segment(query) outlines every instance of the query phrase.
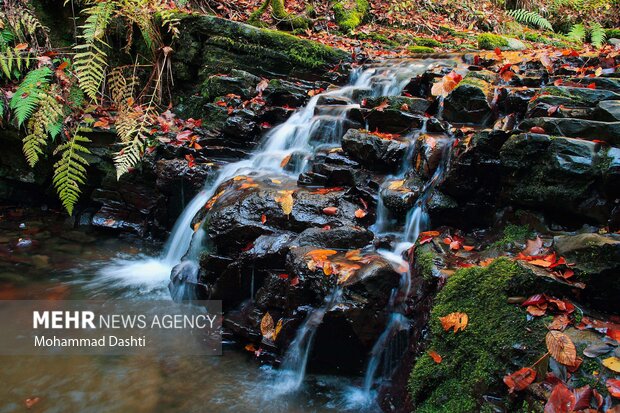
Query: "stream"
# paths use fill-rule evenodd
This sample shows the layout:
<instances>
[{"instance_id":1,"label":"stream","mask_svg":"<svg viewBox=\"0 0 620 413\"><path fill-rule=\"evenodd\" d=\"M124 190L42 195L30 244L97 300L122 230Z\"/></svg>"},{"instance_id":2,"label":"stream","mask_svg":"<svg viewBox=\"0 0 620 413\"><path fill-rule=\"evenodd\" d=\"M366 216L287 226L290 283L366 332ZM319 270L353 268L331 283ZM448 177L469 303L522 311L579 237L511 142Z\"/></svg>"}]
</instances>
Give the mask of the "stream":
<instances>
[{"instance_id":1,"label":"stream","mask_svg":"<svg viewBox=\"0 0 620 413\"><path fill-rule=\"evenodd\" d=\"M385 331L378 339L367 361L365 377L345 377L308 374L306 365L314 333L323 316L339 300L340 288L336 288L321 307L310 313L284 357L282 369L258 366L249 353L239 349L235 343L224 343L224 355L220 357L97 356L35 357L0 357L3 366L0 376L0 413L23 411L25 398L41 397L37 412L265 412L299 412L376 411L373 388L389 375L390 365L396 363L405 345L399 332L407 329L408 322L402 311L409 291L409 272L404 270L399 288L394 290L387 311L390 315ZM2 299L72 299L137 300L172 299L167 287L171 272L180 262L185 264L176 274L184 280L196 278L198 254L202 251L205 228L193 231L190 224L195 215L214 194L222 182L242 173L283 173L295 178L306 169L316 148L338 142L347 129L347 114L350 109L359 108L360 96L380 96L399 95L411 78L438 63L450 66L454 61L421 60L394 62L353 71L350 85L333 89L314 97L286 121L269 132L251 157L225 166L214 183L203 189L184 209L164 246L129 237L117 238L99 233L95 235L68 229L62 217L45 211L26 211L7 208L2 222L0 269ZM448 143L440 165L426 184L417 202L409 212L405 223L390 222L379 198L375 234L396 236L395 250L378 250L380 254L400 268L405 263L402 256L429 223L424 209L427 196L447 168L452 145ZM284 169L281 161L294 154L303 158L294 168ZM424 126L404 138L412 142L425 131ZM410 163L414 153L409 151L402 165ZM402 179L407 167L401 173L388 179ZM173 298L184 295L172 290ZM327 98L339 104L324 104Z\"/></svg>"}]
</instances>

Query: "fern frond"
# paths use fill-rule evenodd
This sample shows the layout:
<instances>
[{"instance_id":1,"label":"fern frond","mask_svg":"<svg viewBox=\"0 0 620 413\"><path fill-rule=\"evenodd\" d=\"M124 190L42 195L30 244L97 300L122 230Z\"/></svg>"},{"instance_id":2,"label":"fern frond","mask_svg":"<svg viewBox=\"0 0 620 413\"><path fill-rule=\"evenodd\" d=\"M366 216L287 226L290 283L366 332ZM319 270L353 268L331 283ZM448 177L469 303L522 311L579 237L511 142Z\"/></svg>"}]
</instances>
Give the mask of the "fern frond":
<instances>
[{"instance_id":1,"label":"fern frond","mask_svg":"<svg viewBox=\"0 0 620 413\"><path fill-rule=\"evenodd\" d=\"M82 33L79 37L84 43L75 46L76 54L74 57L74 69L80 86L86 95L92 100L96 100L98 92L105 75L105 71L107 67L107 55L103 49L108 46L103 40L106 30L110 22L115 6L114 2L100 2L82 11L88 16L83 26L81 26Z\"/></svg>"},{"instance_id":2,"label":"fern frond","mask_svg":"<svg viewBox=\"0 0 620 413\"><path fill-rule=\"evenodd\" d=\"M584 25L580 23L579 23L572 26L567 36L570 40L580 43L584 43L586 36L586 30Z\"/></svg>"},{"instance_id":3,"label":"fern frond","mask_svg":"<svg viewBox=\"0 0 620 413\"><path fill-rule=\"evenodd\" d=\"M38 69L30 71L23 80L15 92L10 102L10 108L14 110L17 119L20 126L33 114L40 101L42 96L46 94L51 79L52 73L51 69L47 67L42 67Z\"/></svg>"},{"instance_id":4,"label":"fern frond","mask_svg":"<svg viewBox=\"0 0 620 413\"><path fill-rule=\"evenodd\" d=\"M34 167L39 160L39 156L43 154L43 149L41 149L47 145L47 135L43 126L43 123L39 122L38 115L39 111L32 116L28 122L28 128L30 133L23 138L23 150L26 160L30 167Z\"/></svg>"},{"instance_id":5,"label":"fern frond","mask_svg":"<svg viewBox=\"0 0 620 413\"><path fill-rule=\"evenodd\" d=\"M67 211L71 215L74 207L78 200L81 190L80 186L84 184L86 177L88 162L82 155L91 153L83 144L89 143L90 140L76 133L71 140L60 145L55 149L54 155L60 154L60 159L55 163L54 168L53 184L57 191L60 200Z\"/></svg>"},{"instance_id":6,"label":"fern frond","mask_svg":"<svg viewBox=\"0 0 620 413\"><path fill-rule=\"evenodd\" d=\"M520 23L535 26L539 28L548 30L553 31L553 27L549 21L538 13L539 12L525 10L525 9L508 10L507 14L513 18Z\"/></svg>"},{"instance_id":7,"label":"fern frond","mask_svg":"<svg viewBox=\"0 0 620 413\"><path fill-rule=\"evenodd\" d=\"M590 38L591 42L595 47L600 48L605 44L606 40L606 32L600 23L596 22L591 25Z\"/></svg>"},{"instance_id":8,"label":"fern frond","mask_svg":"<svg viewBox=\"0 0 620 413\"><path fill-rule=\"evenodd\" d=\"M114 160L117 172L117 180L123 175L140 162L146 137L140 133L136 133L131 141L123 144L123 148L115 155Z\"/></svg>"},{"instance_id":9,"label":"fern frond","mask_svg":"<svg viewBox=\"0 0 620 413\"><path fill-rule=\"evenodd\" d=\"M62 107L54 97L55 93L52 91L46 94L41 94L39 101L39 106L36 112L29 119L27 125L28 134L23 139L23 151L29 166L34 167L43 153L43 147L47 145L47 138L48 134L54 139L60 132L62 128Z\"/></svg>"}]
</instances>

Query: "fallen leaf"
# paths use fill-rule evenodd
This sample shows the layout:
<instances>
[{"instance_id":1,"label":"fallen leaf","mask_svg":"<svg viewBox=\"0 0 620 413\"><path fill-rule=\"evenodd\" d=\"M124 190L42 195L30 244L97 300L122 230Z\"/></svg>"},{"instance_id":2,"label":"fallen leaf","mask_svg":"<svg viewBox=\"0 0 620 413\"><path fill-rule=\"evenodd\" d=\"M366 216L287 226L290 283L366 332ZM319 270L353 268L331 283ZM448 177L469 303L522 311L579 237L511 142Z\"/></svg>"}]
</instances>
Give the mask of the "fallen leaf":
<instances>
[{"instance_id":1,"label":"fallen leaf","mask_svg":"<svg viewBox=\"0 0 620 413\"><path fill-rule=\"evenodd\" d=\"M576 389L573 391L575 398L575 403L573 407L574 411L578 411L590 408L590 403L593 395L592 388L588 385L586 385Z\"/></svg>"},{"instance_id":2,"label":"fallen leaf","mask_svg":"<svg viewBox=\"0 0 620 413\"><path fill-rule=\"evenodd\" d=\"M448 331L453 328L454 333L464 330L468 323L468 316L466 313L458 312L454 312L439 318L440 321L444 330L444 331Z\"/></svg>"},{"instance_id":3,"label":"fallen leaf","mask_svg":"<svg viewBox=\"0 0 620 413\"><path fill-rule=\"evenodd\" d=\"M563 314L560 314L555 316L552 322L548 327L551 330L555 330L564 331L566 328L570 323L570 321L567 315Z\"/></svg>"},{"instance_id":4,"label":"fallen leaf","mask_svg":"<svg viewBox=\"0 0 620 413\"><path fill-rule=\"evenodd\" d=\"M393 181L388 185L388 189L393 190L398 190L403 187L404 181L405 180L395 180L397 181Z\"/></svg>"},{"instance_id":5,"label":"fallen leaf","mask_svg":"<svg viewBox=\"0 0 620 413\"><path fill-rule=\"evenodd\" d=\"M436 351L432 350L428 352L428 355L432 358L434 362L438 364L442 362L442 356L437 353Z\"/></svg>"},{"instance_id":6,"label":"fallen leaf","mask_svg":"<svg viewBox=\"0 0 620 413\"><path fill-rule=\"evenodd\" d=\"M575 403L575 395L562 383L558 383L553 389L544 409L544 413L572 413Z\"/></svg>"},{"instance_id":7,"label":"fallen leaf","mask_svg":"<svg viewBox=\"0 0 620 413\"><path fill-rule=\"evenodd\" d=\"M266 215L264 214L262 214L261 217L261 223L264 224L266 223L267 219Z\"/></svg>"},{"instance_id":8,"label":"fallen leaf","mask_svg":"<svg viewBox=\"0 0 620 413\"><path fill-rule=\"evenodd\" d=\"M338 208L336 207L327 207L322 210L324 214L334 216L332 215L336 215L338 212Z\"/></svg>"},{"instance_id":9,"label":"fallen leaf","mask_svg":"<svg viewBox=\"0 0 620 413\"><path fill-rule=\"evenodd\" d=\"M389 105L389 104L388 100L384 100L384 101L373 109L379 112L383 112Z\"/></svg>"},{"instance_id":10,"label":"fallen leaf","mask_svg":"<svg viewBox=\"0 0 620 413\"><path fill-rule=\"evenodd\" d=\"M362 209L357 209L355 212L355 217L359 219L360 219L364 218L367 214L367 212Z\"/></svg>"},{"instance_id":11,"label":"fallen leaf","mask_svg":"<svg viewBox=\"0 0 620 413\"><path fill-rule=\"evenodd\" d=\"M264 78L260 80L261 81L257 84L256 89L257 93L262 96L262 92L268 87L269 83L270 82L266 79Z\"/></svg>"},{"instance_id":12,"label":"fallen leaf","mask_svg":"<svg viewBox=\"0 0 620 413\"><path fill-rule=\"evenodd\" d=\"M291 158L292 154L290 154L285 157L285 159L284 157L280 164L280 167L283 168L288 164Z\"/></svg>"},{"instance_id":13,"label":"fallen leaf","mask_svg":"<svg viewBox=\"0 0 620 413\"><path fill-rule=\"evenodd\" d=\"M620 358L613 356L602 360L602 364L607 368L617 373L620 373Z\"/></svg>"},{"instance_id":14,"label":"fallen leaf","mask_svg":"<svg viewBox=\"0 0 620 413\"><path fill-rule=\"evenodd\" d=\"M261 321L260 328L261 333L264 338L271 339L273 336L275 332L274 321L272 317L269 312L266 312L263 317Z\"/></svg>"},{"instance_id":15,"label":"fallen leaf","mask_svg":"<svg viewBox=\"0 0 620 413\"><path fill-rule=\"evenodd\" d=\"M40 402L40 397L30 397L32 398L28 398L24 401L26 408L30 409L31 408L35 405Z\"/></svg>"},{"instance_id":16,"label":"fallen leaf","mask_svg":"<svg viewBox=\"0 0 620 413\"><path fill-rule=\"evenodd\" d=\"M545 339L548 350L555 360L564 365L570 366L574 365L577 360L576 349L575 345L567 335L558 331L553 330L548 332Z\"/></svg>"},{"instance_id":17,"label":"fallen leaf","mask_svg":"<svg viewBox=\"0 0 620 413\"><path fill-rule=\"evenodd\" d=\"M594 358L608 353L613 350L613 347L609 345L605 344L590 344L583 350L583 354L588 357L590 358Z\"/></svg>"},{"instance_id":18,"label":"fallen leaf","mask_svg":"<svg viewBox=\"0 0 620 413\"><path fill-rule=\"evenodd\" d=\"M432 85L431 91L432 96L447 96L451 91L455 89L462 79L462 75L452 71L437 82Z\"/></svg>"},{"instance_id":19,"label":"fallen leaf","mask_svg":"<svg viewBox=\"0 0 620 413\"><path fill-rule=\"evenodd\" d=\"M278 321L278 322L275 327L274 333L272 339L274 341L276 340L282 328L283 324L283 320L281 317Z\"/></svg>"},{"instance_id":20,"label":"fallen leaf","mask_svg":"<svg viewBox=\"0 0 620 413\"><path fill-rule=\"evenodd\" d=\"M503 378L504 383L509 387L509 393L513 393L515 391L521 391L527 388L531 384L533 383L536 377L536 373L533 369L528 367L525 367Z\"/></svg>"},{"instance_id":21,"label":"fallen leaf","mask_svg":"<svg viewBox=\"0 0 620 413\"><path fill-rule=\"evenodd\" d=\"M292 196L293 190L288 190L286 191L278 191L278 196L274 197L274 200L280 204L282 210L285 215L291 215L294 203L294 200Z\"/></svg>"},{"instance_id":22,"label":"fallen leaf","mask_svg":"<svg viewBox=\"0 0 620 413\"><path fill-rule=\"evenodd\" d=\"M546 268L551 266L553 264L543 259L536 259L531 261L530 260L530 264L537 266Z\"/></svg>"},{"instance_id":23,"label":"fallen leaf","mask_svg":"<svg viewBox=\"0 0 620 413\"><path fill-rule=\"evenodd\" d=\"M618 379L609 379L606 381L606 385L607 389L612 396L616 398L620 398L620 380Z\"/></svg>"},{"instance_id":24,"label":"fallen leaf","mask_svg":"<svg viewBox=\"0 0 620 413\"><path fill-rule=\"evenodd\" d=\"M521 253L527 256L535 256L540 254L540 251L543 246L543 243L540 237L536 237L536 239L532 240L527 240L526 247Z\"/></svg>"},{"instance_id":25,"label":"fallen leaf","mask_svg":"<svg viewBox=\"0 0 620 413\"><path fill-rule=\"evenodd\" d=\"M546 132L543 128L538 126L533 126L535 127L531 127L530 130L531 133L541 134L545 134Z\"/></svg>"}]
</instances>

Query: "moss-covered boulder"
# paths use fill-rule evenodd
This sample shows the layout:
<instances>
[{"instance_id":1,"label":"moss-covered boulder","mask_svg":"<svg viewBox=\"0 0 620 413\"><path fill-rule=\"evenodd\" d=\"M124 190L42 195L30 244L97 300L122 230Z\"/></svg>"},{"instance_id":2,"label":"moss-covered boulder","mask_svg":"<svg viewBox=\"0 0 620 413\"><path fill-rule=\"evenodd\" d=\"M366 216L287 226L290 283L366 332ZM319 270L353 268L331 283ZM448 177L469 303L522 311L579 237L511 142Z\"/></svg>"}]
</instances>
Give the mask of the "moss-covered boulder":
<instances>
[{"instance_id":1,"label":"moss-covered boulder","mask_svg":"<svg viewBox=\"0 0 620 413\"><path fill-rule=\"evenodd\" d=\"M412 45L407 48L408 51L413 54L418 54L433 53L434 49L431 47L415 45Z\"/></svg>"},{"instance_id":2,"label":"moss-covered boulder","mask_svg":"<svg viewBox=\"0 0 620 413\"><path fill-rule=\"evenodd\" d=\"M354 29L361 24L369 8L369 4L367 0L337 0L333 7L334 15L336 22L341 30L345 32L348 32Z\"/></svg>"},{"instance_id":3,"label":"moss-covered boulder","mask_svg":"<svg viewBox=\"0 0 620 413\"><path fill-rule=\"evenodd\" d=\"M490 83L478 77L472 73L467 75L451 93L445 98L443 117L446 120L451 122L483 124L488 120L491 113L491 107L489 103L492 90Z\"/></svg>"},{"instance_id":4,"label":"moss-covered boulder","mask_svg":"<svg viewBox=\"0 0 620 413\"><path fill-rule=\"evenodd\" d=\"M509 407L511 402L507 397L508 390L501 380L503 376L524 366L530 365L545 353L544 344L545 329L540 320L528 321L524 309L508 303L508 296L526 293L535 276L507 259L498 259L487 267L476 267L459 270L449 278L447 284L437 296L431 314L428 350L433 350L443 357L442 363L435 363L427 353L420 355L415 364L410 376L409 389L416 413L494 411L487 400L500 399ZM461 332L444 331L439 318L454 312L467 313L469 319L467 327Z\"/></svg>"},{"instance_id":5,"label":"moss-covered boulder","mask_svg":"<svg viewBox=\"0 0 620 413\"><path fill-rule=\"evenodd\" d=\"M483 33L478 35L478 45L479 49L488 50L493 50L497 48L501 50L522 50L526 48L526 45L518 39L510 38L490 33Z\"/></svg>"},{"instance_id":6,"label":"moss-covered boulder","mask_svg":"<svg viewBox=\"0 0 620 413\"><path fill-rule=\"evenodd\" d=\"M275 30L264 29L212 16L192 16L182 16L182 29L173 58L173 69L176 80L187 83L187 87L204 82L208 76L221 73L229 73L233 69L243 70L258 75L269 77L295 75L300 75L318 77L316 72L350 58L346 52Z\"/></svg>"}]
</instances>

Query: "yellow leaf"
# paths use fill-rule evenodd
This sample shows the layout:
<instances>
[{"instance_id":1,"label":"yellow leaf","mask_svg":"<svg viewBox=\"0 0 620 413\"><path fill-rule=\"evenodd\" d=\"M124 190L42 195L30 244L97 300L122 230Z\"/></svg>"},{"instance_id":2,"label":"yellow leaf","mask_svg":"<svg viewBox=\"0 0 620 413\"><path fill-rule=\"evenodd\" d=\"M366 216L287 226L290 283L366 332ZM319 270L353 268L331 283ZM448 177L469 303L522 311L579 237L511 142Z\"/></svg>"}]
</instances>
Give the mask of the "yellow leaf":
<instances>
[{"instance_id":1,"label":"yellow leaf","mask_svg":"<svg viewBox=\"0 0 620 413\"><path fill-rule=\"evenodd\" d=\"M292 196L293 190L287 191L277 191L281 195L274 197L274 200L279 203L285 215L290 215L293 208L294 200Z\"/></svg>"},{"instance_id":2,"label":"yellow leaf","mask_svg":"<svg viewBox=\"0 0 620 413\"><path fill-rule=\"evenodd\" d=\"M277 323L275 329L273 336L273 340L275 341L281 330L283 325L283 320L284 319L280 318Z\"/></svg>"},{"instance_id":3,"label":"yellow leaf","mask_svg":"<svg viewBox=\"0 0 620 413\"><path fill-rule=\"evenodd\" d=\"M277 185L281 184L281 181L277 179L273 178L271 178L272 183L277 184Z\"/></svg>"},{"instance_id":4,"label":"yellow leaf","mask_svg":"<svg viewBox=\"0 0 620 413\"><path fill-rule=\"evenodd\" d=\"M270 339L272 338L275 332L274 321L271 315L270 315L268 311L263 317L261 321L260 327L261 333L265 338Z\"/></svg>"},{"instance_id":5,"label":"yellow leaf","mask_svg":"<svg viewBox=\"0 0 620 413\"><path fill-rule=\"evenodd\" d=\"M609 369L617 373L620 373L620 358L616 357L611 357L604 359L602 362L603 365Z\"/></svg>"},{"instance_id":6,"label":"yellow leaf","mask_svg":"<svg viewBox=\"0 0 620 413\"><path fill-rule=\"evenodd\" d=\"M392 182L391 182L388 187L391 190L396 190L400 189L403 185L404 184L404 180L397 180Z\"/></svg>"},{"instance_id":7,"label":"yellow leaf","mask_svg":"<svg viewBox=\"0 0 620 413\"><path fill-rule=\"evenodd\" d=\"M292 155L290 154L284 158L281 162L280 167L283 168L288 164L290 160Z\"/></svg>"},{"instance_id":8,"label":"yellow leaf","mask_svg":"<svg viewBox=\"0 0 620 413\"><path fill-rule=\"evenodd\" d=\"M545 341L550 354L560 363L569 366L575 365L577 359L576 348L574 344L566 334L556 330L552 330L547 333Z\"/></svg>"},{"instance_id":9,"label":"yellow leaf","mask_svg":"<svg viewBox=\"0 0 620 413\"><path fill-rule=\"evenodd\" d=\"M453 328L454 333L464 330L468 323L468 316L466 313L458 312L454 312L439 318L439 319L445 332Z\"/></svg>"},{"instance_id":10,"label":"yellow leaf","mask_svg":"<svg viewBox=\"0 0 620 413\"><path fill-rule=\"evenodd\" d=\"M328 276L332 274L333 272L332 266L330 262L329 261L325 261L323 264L323 271L326 276Z\"/></svg>"}]
</instances>

